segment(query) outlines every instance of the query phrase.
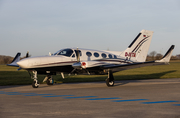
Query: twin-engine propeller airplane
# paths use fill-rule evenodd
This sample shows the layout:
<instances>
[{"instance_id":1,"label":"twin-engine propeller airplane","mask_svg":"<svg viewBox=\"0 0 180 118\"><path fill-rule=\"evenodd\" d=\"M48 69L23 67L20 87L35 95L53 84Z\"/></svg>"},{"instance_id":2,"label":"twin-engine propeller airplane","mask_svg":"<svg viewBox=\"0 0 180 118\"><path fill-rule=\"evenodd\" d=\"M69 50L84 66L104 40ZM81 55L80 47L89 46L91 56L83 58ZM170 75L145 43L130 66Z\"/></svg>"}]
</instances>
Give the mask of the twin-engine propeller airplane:
<instances>
[{"instance_id":1,"label":"twin-engine propeller airplane","mask_svg":"<svg viewBox=\"0 0 180 118\"><path fill-rule=\"evenodd\" d=\"M12 66L21 67L17 70L24 69L28 71L33 71L33 75L30 74L33 81L32 85L35 89L39 87L39 83L37 79L37 74L43 74L47 75L43 81L46 81L48 85L53 85L54 82L52 78L52 75L57 75L55 74L60 72L63 78L64 78L64 74L62 73L67 73L71 74L73 73L80 74L84 73L93 74L108 74L108 79L107 77L106 82L107 86L113 86L114 84L114 80L113 73L116 72L128 69L136 68L146 66L157 65L166 64L169 62L172 52L174 48L174 44L170 48L161 60L160 60L145 62L149 48L153 33L153 31L143 30L142 30L133 41L126 50L122 52L112 51L102 51L86 49L70 48L62 49L53 54L48 56L30 57L29 58L28 52L25 59L20 60L20 57L21 53L17 53L17 54L11 64L8 64L8 66Z\"/></svg>"}]
</instances>

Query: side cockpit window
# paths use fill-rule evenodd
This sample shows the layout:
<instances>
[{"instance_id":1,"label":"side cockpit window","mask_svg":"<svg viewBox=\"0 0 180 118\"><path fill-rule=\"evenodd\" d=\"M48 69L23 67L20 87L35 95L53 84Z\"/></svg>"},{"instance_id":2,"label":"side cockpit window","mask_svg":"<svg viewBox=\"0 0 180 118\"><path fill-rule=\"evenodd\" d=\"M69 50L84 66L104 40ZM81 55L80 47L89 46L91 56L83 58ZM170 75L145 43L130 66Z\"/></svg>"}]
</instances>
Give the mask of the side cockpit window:
<instances>
[{"instance_id":1,"label":"side cockpit window","mask_svg":"<svg viewBox=\"0 0 180 118\"><path fill-rule=\"evenodd\" d=\"M75 55L75 54L73 54L72 56L74 59Z\"/></svg>"},{"instance_id":2,"label":"side cockpit window","mask_svg":"<svg viewBox=\"0 0 180 118\"><path fill-rule=\"evenodd\" d=\"M118 56L114 55L114 58L117 59L117 57Z\"/></svg>"},{"instance_id":3,"label":"side cockpit window","mask_svg":"<svg viewBox=\"0 0 180 118\"><path fill-rule=\"evenodd\" d=\"M63 49L65 50L61 50L61 51L57 53L57 55L61 55L70 57L72 55L73 51L74 50L68 49Z\"/></svg>"}]
</instances>

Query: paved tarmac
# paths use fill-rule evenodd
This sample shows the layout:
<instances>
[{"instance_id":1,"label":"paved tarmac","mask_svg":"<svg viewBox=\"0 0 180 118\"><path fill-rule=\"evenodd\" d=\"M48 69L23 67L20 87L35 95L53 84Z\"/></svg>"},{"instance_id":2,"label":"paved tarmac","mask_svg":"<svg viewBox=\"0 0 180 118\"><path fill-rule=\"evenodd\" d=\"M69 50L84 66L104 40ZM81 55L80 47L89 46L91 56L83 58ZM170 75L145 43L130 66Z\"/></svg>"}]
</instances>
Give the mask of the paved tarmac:
<instances>
[{"instance_id":1,"label":"paved tarmac","mask_svg":"<svg viewBox=\"0 0 180 118\"><path fill-rule=\"evenodd\" d=\"M56 84L52 86L49 86L45 84L41 84L39 88L34 88L30 85L20 86L0 86L0 118L47 118L51 117L60 118L124 118L128 117L137 118L180 118L180 78L174 79L159 79L143 80L121 81L116 81L115 86L113 87L107 87L104 82L83 83L65 84Z\"/></svg>"}]
</instances>

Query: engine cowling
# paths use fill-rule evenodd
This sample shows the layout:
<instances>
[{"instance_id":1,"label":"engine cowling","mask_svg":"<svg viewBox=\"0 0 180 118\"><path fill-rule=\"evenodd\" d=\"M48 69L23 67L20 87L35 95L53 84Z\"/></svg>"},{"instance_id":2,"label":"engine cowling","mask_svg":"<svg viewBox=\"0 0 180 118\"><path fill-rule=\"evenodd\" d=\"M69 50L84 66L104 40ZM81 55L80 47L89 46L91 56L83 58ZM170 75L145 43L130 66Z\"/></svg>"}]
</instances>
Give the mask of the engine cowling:
<instances>
[{"instance_id":1,"label":"engine cowling","mask_svg":"<svg viewBox=\"0 0 180 118\"><path fill-rule=\"evenodd\" d=\"M84 68L88 68L95 67L103 65L105 65L105 63L98 61L85 61L81 62L81 67Z\"/></svg>"},{"instance_id":2,"label":"engine cowling","mask_svg":"<svg viewBox=\"0 0 180 118\"><path fill-rule=\"evenodd\" d=\"M81 69L83 68L84 69L98 66L105 65L105 63L98 61L81 61L83 62L78 62L73 64L72 66L74 67L72 68Z\"/></svg>"}]
</instances>

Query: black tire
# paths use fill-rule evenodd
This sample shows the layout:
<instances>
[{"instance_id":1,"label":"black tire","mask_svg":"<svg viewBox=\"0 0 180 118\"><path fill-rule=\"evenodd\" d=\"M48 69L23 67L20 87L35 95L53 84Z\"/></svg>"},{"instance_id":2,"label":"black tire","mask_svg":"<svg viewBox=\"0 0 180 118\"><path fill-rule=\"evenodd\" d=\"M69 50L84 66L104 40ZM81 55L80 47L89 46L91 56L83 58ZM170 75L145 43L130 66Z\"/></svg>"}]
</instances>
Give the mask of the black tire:
<instances>
[{"instance_id":1,"label":"black tire","mask_svg":"<svg viewBox=\"0 0 180 118\"><path fill-rule=\"evenodd\" d=\"M110 79L108 77L106 80L106 84L109 88L110 87L114 86L114 80L110 81Z\"/></svg>"},{"instance_id":2,"label":"black tire","mask_svg":"<svg viewBox=\"0 0 180 118\"><path fill-rule=\"evenodd\" d=\"M34 88L38 88L39 86L40 85L36 85L40 83L38 81L37 84L36 83L36 81L33 81L32 86Z\"/></svg>"},{"instance_id":3,"label":"black tire","mask_svg":"<svg viewBox=\"0 0 180 118\"><path fill-rule=\"evenodd\" d=\"M48 86L49 85L53 85L54 84L54 80L50 78L48 78L46 82Z\"/></svg>"}]
</instances>

